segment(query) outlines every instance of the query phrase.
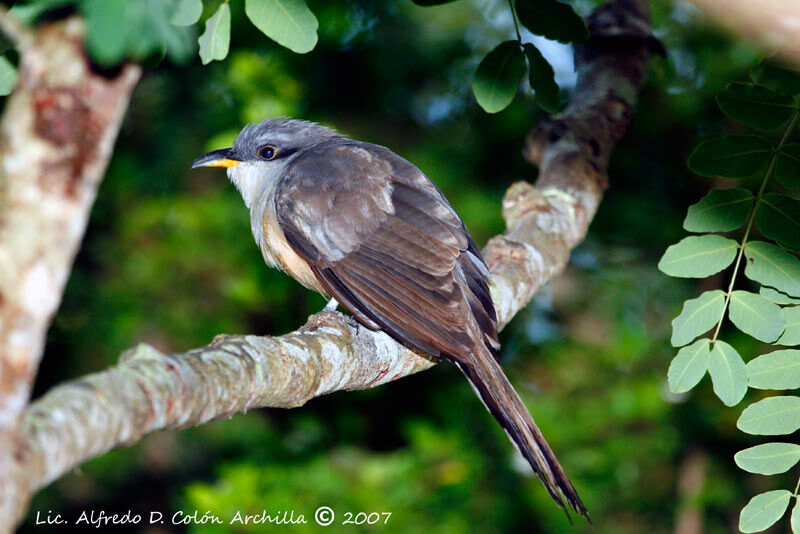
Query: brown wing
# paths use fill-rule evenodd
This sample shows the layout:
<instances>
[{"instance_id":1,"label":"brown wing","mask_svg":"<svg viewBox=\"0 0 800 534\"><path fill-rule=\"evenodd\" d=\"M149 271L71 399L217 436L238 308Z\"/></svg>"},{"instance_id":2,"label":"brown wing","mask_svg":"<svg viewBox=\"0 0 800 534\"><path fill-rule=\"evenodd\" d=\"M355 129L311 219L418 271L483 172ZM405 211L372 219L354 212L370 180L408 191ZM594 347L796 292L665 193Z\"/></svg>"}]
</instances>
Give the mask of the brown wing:
<instances>
[{"instance_id":1,"label":"brown wing","mask_svg":"<svg viewBox=\"0 0 800 534\"><path fill-rule=\"evenodd\" d=\"M307 261L322 283L340 304L367 325L380 328L406 344L434 355L444 354L457 358L474 351L475 339L482 339L492 348L496 347L496 317L486 281L488 273L478 250L461 220L437 188L415 167L386 148L338 138L293 161L278 186L275 198L278 222L292 248Z\"/></svg>"},{"instance_id":2,"label":"brown wing","mask_svg":"<svg viewBox=\"0 0 800 534\"><path fill-rule=\"evenodd\" d=\"M464 224L433 183L408 162L383 147L336 138L293 162L278 185L275 198L277 219L289 245L307 262L322 284L339 303L368 326L384 330L398 340L434 355L442 354L455 361L476 389L481 399L521 451L557 503L563 506L562 494L576 511L586 515L586 510L560 464L497 362L496 316L487 285L488 271Z\"/></svg>"}]
</instances>

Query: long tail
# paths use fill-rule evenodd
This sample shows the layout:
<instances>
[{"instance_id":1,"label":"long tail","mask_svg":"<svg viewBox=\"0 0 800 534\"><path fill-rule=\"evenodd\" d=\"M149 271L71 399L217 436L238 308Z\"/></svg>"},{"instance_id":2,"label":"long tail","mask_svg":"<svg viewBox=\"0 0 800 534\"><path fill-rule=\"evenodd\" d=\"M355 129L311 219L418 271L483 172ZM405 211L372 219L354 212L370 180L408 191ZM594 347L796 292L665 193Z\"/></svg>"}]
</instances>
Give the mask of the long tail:
<instances>
[{"instance_id":1,"label":"long tail","mask_svg":"<svg viewBox=\"0 0 800 534\"><path fill-rule=\"evenodd\" d=\"M500 365L488 349L481 348L472 355L470 362L453 360L466 376L488 410L505 430L511 440L529 463L555 501L569 514L564 504L564 499L568 502L571 508L589 520L588 512L549 445L533 420L526 407L506 377Z\"/></svg>"}]
</instances>

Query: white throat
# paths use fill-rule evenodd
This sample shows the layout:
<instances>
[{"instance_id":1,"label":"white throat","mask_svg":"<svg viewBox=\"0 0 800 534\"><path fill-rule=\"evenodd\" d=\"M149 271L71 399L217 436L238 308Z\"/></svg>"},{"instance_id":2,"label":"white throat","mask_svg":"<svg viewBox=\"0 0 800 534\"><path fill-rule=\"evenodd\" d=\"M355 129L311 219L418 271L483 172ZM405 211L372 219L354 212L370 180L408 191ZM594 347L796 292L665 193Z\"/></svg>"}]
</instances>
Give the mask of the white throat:
<instances>
[{"instance_id":1,"label":"white throat","mask_svg":"<svg viewBox=\"0 0 800 534\"><path fill-rule=\"evenodd\" d=\"M286 162L271 163L253 162L242 162L238 166L228 168L227 173L230 180L240 192L246 206L252 211L254 204L259 200L264 200L271 195L278 181L286 168Z\"/></svg>"}]
</instances>

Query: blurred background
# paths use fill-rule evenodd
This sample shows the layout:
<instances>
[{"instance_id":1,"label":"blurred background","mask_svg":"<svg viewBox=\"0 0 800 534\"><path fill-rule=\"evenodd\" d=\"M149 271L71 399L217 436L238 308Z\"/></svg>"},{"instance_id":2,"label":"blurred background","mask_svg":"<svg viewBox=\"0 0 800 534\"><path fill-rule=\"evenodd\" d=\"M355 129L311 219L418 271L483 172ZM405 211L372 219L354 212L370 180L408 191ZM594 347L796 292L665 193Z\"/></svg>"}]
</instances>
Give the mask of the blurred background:
<instances>
[{"instance_id":1,"label":"blurred background","mask_svg":"<svg viewBox=\"0 0 800 534\"><path fill-rule=\"evenodd\" d=\"M180 432L157 432L134 446L94 459L37 494L21 532L42 532L33 522L37 511L76 517L84 509L140 513L211 512L220 516L293 510L310 521L317 506L328 505L338 512L392 512L388 525L330 526L324 532L558 532L606 534L679 532L698 519L707 533L735 531L739 510L755 492L794 485L788 478L750 476L734 466L733 453L758 442L735 429L740 409L726 409L713 394L707 377L689 397L668 394L665 371L675 351L669 344L670 322L686 298L700 293L694 282L669 279L655 268L666 246L681 239L684 213L713 184L688 172L685 161L696 140L738 128L717 110L713 96L729 81L744 80L761 52L716 30L687 2L652 1L654 28L668 50L668 58L654 60L630 131L614 152L609 171L610 186L585 242L575 250L570 266L501 332L503 364L590 510L594 529L578 518L572 527L481 405L459 371L447 364L369 391L335 393L293 410L260 410ZM282 114L321 122L357 138L387 146L416 164L441 187L481 245L504 228L499 209L504 190L515 180L535 180L537 171L520 157L525 136L542 116L527 87L507 110L493 116L480 111L470 91L473 71L485 53L514 33L506 2L498 0L468 0L433 8L419 8L408 1L309 0L320 22L320 42L310 54L297 55L272 43L245 20L242 2L231 2L233 25L230 57L203 67L195 55L182 65L165 61L147 70L135 93L58 314L52 326L36 386L37 397L57 383L112 366L123 350L143 340L164 351L182 351L209 343L215 334L282 334L297 328L324 305L323 299L265 265L251 236L247 210L221 169L188 170L194 157L229 144L243 124ZM565 100L575 79L570 47L536 40L555 67ZM265 526L167 525L115 527L114 532L261 532ZM731 329L722 335L744 355L756 354L754 342ZM277 526L296 532L319 532L314 524ZM576 10L587 15L599 2L576 0ZM721 285L728 280L711 278L707 285Z\"/></svg>"}]
</instances>

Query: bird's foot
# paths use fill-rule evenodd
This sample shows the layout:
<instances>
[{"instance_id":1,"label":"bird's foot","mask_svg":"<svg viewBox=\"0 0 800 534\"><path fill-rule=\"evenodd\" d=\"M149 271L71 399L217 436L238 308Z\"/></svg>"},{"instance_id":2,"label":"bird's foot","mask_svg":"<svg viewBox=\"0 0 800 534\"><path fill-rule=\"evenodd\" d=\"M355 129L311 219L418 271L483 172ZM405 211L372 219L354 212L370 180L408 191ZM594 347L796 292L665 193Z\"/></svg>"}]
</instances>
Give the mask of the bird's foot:
<instances>
[{"instance_id":1,"label":"bird's foot","mask_svg":"<svg viewBox=\"0 0 800 534\"><path fill-rule=\"evenodd\" d=\"M320 313L324 313L328 312L332 313L336 312L339 304L335 298L331 298L324 308L322 309ZM351 315L347 313L341 313L344 320L347 324L354 328L358 328L360 324L357 319Z\"/></svg>"},{"instance_id":2,"label":"bird's foot","mask_svg":"<svg viewBox=\"0 0 800 534\"><path fill-rule=\"evenodd\" d=\"M356 329L358 329L361 325L357 319L353 316L348 314L344 314L344 320L352 327Z\"/></svg>"}]
</instances>

